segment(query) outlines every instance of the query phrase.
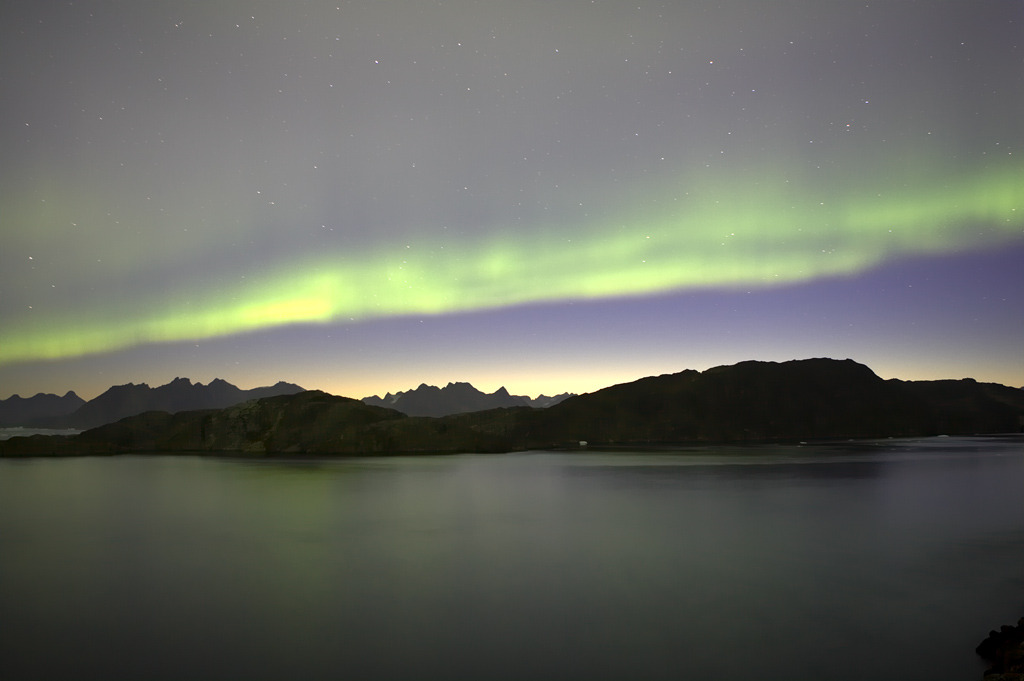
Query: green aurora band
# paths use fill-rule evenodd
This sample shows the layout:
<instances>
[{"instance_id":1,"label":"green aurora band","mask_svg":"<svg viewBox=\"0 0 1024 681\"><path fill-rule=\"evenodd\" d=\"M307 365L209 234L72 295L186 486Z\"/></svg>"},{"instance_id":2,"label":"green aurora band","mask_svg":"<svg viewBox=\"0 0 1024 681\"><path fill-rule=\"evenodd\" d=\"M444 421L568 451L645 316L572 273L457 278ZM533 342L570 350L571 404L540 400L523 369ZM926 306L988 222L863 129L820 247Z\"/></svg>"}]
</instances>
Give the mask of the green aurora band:
<instances>
[{"instance_id":1,"label":"green aurora band","mask_svg":"<svg viewBox=\"0 0 1024 681\"><path fill-rule=\"evenodd\" d=\"M731 182L729 192L694 185L682 199L649 202L628 212L629 218L532 230L491 230L491 235L444 246L414 242L353 255L323 254L289 262L255 281L225 287L175 291L166 299L139 301L133 310L110 304L7 321L0 328L0 364L66 358L121 349L147 343L206 339L292 324L340 322L409 315L431 315L482 310L529 303L630 296L710 288L756 288L858 273L896 257L989 247L1024 237L1024 171L1009 166L923 188L864 192L823 201L798 194L788 183L759 177L749 182Z\"/></svg>"}]
</instances>

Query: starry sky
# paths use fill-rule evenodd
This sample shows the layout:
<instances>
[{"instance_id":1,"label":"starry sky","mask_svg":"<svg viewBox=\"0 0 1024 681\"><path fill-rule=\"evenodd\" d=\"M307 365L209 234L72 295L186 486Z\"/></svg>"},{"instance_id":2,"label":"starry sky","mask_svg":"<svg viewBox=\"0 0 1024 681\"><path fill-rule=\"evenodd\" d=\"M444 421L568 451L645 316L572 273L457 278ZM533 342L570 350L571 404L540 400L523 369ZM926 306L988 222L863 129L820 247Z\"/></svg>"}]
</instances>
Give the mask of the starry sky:
<instances>
[{"instance_id":1,"label":"starry sky","mask_svg":"<svg viewBox=\"0 0 1024 681\"><path fill-rule=\"evenodd\" d=\"M88 400L114 384L221 377L245 389L284 380L354 398L457 380L520 394L584 392L645 376L756 359L854 358L888 379L962 378L1024 386L1024 5L1017 1L751 2L356 0L349 2L14 1L0 4L0 395L74 391Z\"/></svg>"}]
</instances>

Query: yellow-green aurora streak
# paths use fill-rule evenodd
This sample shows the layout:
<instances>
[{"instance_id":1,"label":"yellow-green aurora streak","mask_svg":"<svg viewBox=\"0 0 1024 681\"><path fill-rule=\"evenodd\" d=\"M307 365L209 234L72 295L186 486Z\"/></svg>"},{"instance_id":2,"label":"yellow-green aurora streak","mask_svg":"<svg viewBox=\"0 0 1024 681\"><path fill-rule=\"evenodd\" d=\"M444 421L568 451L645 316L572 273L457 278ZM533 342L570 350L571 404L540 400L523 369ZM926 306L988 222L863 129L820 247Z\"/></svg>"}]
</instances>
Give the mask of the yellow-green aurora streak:
<instances>
[{"instance_id":1,"label":"yellow-green aurora streak","mask_svg":"<svg viewBox=\"0 0 1024 681\"><path fill-rule=\"evenodd\" d=\"M895 256L988 246L1024 236L1024 174L1019 167L1006 167L921 190L870 192L823 201L795 194L784 181L732 182L730 191L704 191L697 186L679 202L659 202L656 209L633 208L626 219L526 231L491 229L490 236L443 246L415 243L349 256L332 254L308 257L282 266L259 280L219 290L179 291L168 300L139 302L149 307L126 311L103 305L43 318L29 317L0 327L0 364L55 359L115 350L145 343L203 339L286 325L479 310L534 302L626 296L709 287L760 287L860 272Z\"/></svg>"}]
</instances>

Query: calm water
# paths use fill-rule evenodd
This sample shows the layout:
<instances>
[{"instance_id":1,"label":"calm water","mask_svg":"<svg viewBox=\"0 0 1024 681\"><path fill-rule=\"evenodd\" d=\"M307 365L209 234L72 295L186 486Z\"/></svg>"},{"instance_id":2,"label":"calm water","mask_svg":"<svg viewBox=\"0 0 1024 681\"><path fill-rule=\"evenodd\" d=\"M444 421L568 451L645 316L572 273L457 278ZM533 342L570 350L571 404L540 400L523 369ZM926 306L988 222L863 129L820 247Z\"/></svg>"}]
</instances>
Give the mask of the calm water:
<instances>
[{"instance_id":1,"label":"calm water","mask_svg":"<svg viewBox=\"0 0 1024 681\"><path fill-rule=\"evenodd\" d=\"M0 678L202 679L819 679L980 680L983 667L972 651L989 630L1024 616L1024 439L951 438L824 447L689 450L673 453L537 453L281 463L183 457L135 457L0 461Z\"/></svg>"}]
</instances>

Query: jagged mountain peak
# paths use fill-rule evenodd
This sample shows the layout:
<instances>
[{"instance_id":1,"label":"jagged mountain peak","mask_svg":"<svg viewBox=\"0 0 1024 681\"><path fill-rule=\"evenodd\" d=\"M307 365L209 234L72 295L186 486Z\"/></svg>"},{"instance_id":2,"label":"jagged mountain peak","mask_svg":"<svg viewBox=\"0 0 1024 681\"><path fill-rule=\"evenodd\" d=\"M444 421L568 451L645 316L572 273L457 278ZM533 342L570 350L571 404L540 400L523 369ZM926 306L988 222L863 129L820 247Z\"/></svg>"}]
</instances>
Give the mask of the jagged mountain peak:
<instances>
[{"instance_id":1,"label":"jagged mountain peak","mask_svg":"<svg viewBox=\"0 0 1024 681\"><path fill-rule=\"evenodd\" d=\"M498 408L521 407L548 407L565 397L547 399L542 402L537 402L528 397L511 395L504 386L489 394L481 391L468 382L449 382L442 388L422 383L414 390L389 393L383 398L376 396L367 397L361 400L367 404L392 408L411 416L431 416L436 417Z\"/></svg>"},{"instance_id":2,"label":"jagged mountain peak","mask_svg":"<svg viewBox=\"0 0 1024 681\"><path fill-rule=\"evenodd\" d=\"M191 410L222 408L253 399L302 392L301 387L279 381L275 386L243 390L222 379L215 379L207 386L184 377L175 377L171 382L153 389L146 383L113 386L97 397L87 402L70 391L64 400L64 404L51 404L45 409L40 408L31 413L31 417L11 425L39 425L45 427L68 427L85 429L104 424L147 411L177 412ZM0 418L8 422L12 417L0 410ZM62 399L52 395L53 400Z\"/></svg>"}]
</instances>

